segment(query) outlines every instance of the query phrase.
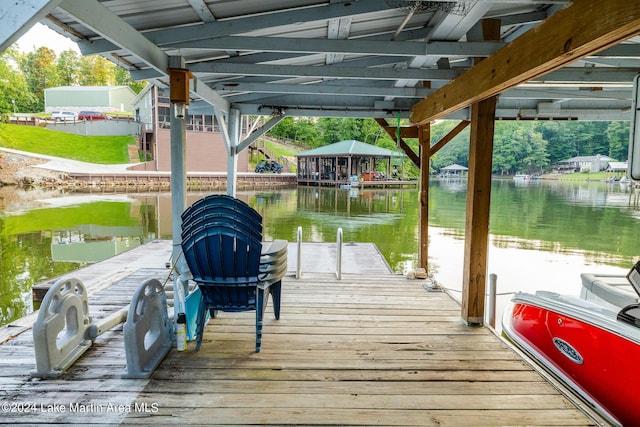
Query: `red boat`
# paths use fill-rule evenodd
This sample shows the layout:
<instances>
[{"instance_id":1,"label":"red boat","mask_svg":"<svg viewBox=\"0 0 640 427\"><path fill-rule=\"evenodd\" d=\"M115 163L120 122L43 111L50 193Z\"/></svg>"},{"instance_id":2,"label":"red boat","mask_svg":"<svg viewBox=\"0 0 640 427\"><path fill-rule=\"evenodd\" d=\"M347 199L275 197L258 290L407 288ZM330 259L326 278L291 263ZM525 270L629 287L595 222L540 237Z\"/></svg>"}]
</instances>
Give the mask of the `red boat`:
<instances>
[{"instance_id":1,"label":"red boat","mask_svg":"<svg viewBox=\"0 0 640 427\"><path fill-rule=\"evenodd\" d=\"M503 334L519 348L531 357L558 379L574 390L582 399L614 425L633 426L640 424L640 371L637 366L640 355L640 306L637 302L640 295L640 261L626 277L638 295L629 297L625 290L620 290L620 286L611 286L609 293L614 298L607 298L607 292L600 292L607 285L601 281L597 282L600 296L592 299L591 287L585 286L581 297L577 297L542 291L535 294L517 293L505 310L503 321ZM615 303L632 302L618 310Z\"/></svg>"}]
</instances>

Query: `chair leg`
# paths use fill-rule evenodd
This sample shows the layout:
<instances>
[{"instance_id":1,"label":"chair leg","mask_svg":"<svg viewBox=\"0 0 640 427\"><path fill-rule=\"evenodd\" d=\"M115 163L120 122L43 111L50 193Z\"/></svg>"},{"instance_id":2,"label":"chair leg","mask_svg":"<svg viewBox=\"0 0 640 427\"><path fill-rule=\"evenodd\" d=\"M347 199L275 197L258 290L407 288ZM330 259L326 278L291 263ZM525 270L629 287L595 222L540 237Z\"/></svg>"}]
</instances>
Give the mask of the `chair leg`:
<instances>
[{"instance_id":1,"label":"chair leg","mask_svg":"<svg viewBox=\"0 0 640 427\"><path fill-rule=\"evenodd\" d=\"M271 293L273 302L275 318L279 320L280 316L280 312L281 290L281 281L277 281L279 282L272 284L269 289L269 293Z\"/></svg>"},{"instance_id":2,"label":"chair leg","mask_svg":"<svg viewBox=\"0 0 640 427\"><path fill-rule=\"evenodd\" d=\"M258 288L257 291L256 314L256 352L260 352L262 335L262 330L264 314L265 309L268 296L268 291L265 293L264 289Z\"/></svg>"},{"instance_id":3,"label":"chair leg","mask_svg":"<svg viewBox=\"0 0 640 427\"><path fill-rule=\"evenodd\" d=\"M205 307L204 295L201 295L199 307L198 307L196 335L196 345L195 350L200 350L206 320L207 312L208 311Z\"/></svg>"}]
</instances>

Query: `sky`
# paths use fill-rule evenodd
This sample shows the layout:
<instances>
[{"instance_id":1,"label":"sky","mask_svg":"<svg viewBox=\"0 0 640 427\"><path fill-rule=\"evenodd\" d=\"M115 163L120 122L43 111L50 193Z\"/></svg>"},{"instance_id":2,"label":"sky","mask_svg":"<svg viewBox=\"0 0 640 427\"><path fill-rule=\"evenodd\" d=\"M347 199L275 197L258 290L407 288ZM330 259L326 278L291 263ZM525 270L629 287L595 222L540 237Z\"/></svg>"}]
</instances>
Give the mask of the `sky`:
<instances>
[{"instance_id":1,"label":"sky","mask_svg":"<svg viewBox=\"0 0 640 427\"><path fill-rule=\"evenodd\" d=\"M17 42L21 51L26 53L31 52L35 49L44 46L54 50L58 55L63 51L72 49L79 53L79 50L76 43L69 39L61 35L42 24L38 23L21 37Z\"/></svg>"}]
</instances>

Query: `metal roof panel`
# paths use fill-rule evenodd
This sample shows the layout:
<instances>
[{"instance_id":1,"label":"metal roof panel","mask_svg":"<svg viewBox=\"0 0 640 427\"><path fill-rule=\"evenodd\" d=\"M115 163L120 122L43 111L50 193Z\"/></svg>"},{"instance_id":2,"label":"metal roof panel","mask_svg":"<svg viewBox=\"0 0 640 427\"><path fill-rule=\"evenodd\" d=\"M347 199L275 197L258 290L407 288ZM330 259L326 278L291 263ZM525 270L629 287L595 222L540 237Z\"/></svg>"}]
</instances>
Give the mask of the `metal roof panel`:
<instances>
[{"instance_id":1,"label":"metal roof panel","mask_svg":"<svg viewBox=\"0 0 640 427\"><path fill-rule=\"evenodd\" d=\"M345 140L297 154L298 157L319 157L342 156L359 156L382 157L400 157L405 156L400 153L355 140Z\"/></svg>"}]
</instances>

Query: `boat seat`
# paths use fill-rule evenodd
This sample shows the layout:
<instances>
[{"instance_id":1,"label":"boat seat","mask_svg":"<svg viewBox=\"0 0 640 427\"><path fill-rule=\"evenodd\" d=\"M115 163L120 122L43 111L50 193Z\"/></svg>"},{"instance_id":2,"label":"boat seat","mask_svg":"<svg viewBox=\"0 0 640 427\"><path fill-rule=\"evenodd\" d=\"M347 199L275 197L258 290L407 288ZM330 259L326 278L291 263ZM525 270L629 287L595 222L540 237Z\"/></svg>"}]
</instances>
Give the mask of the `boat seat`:
<instances>
[{"instance_id":1,"label":"boat seat","mask_svg":"<svg viewBox=\"0 0 640 427\"><path fill-rule=\"evenodd\" d=\"M581 273L581 279L584 290L620 308L636 303L640 303L640 299L627 279L625 275L599 275L588 273Z\"/></svg>"}]
</instances>

